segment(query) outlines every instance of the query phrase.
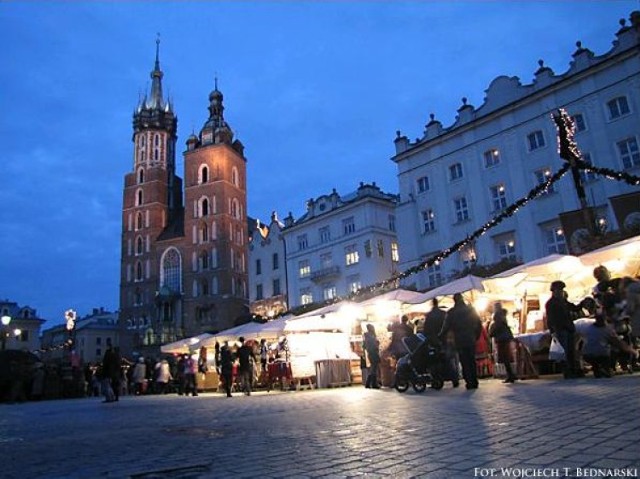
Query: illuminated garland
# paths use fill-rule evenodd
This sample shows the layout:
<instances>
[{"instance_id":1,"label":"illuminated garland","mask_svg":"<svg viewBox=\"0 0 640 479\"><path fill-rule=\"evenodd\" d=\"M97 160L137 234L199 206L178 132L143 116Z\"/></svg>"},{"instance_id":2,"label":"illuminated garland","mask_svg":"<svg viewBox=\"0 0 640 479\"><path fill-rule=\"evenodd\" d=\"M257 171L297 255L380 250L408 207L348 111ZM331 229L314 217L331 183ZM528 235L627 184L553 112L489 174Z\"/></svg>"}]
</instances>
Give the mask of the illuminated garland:
<instances>
[{"instance_id":1,"label":"illuminated garland","mask_svg":"<svg viewBox=\"0 0 640 479\"><path fill-rule=\"evenodd\" d=\"M374 284L361 289L344 297L337 297L330 301L322 304L332 304L346 299L353 300L363 295L386 289L395 284L400 280L422 271L434 265L439 263L454 253L462 250L481 236L507 218L510 217L532 200L548 192L550 187L562 177L570 168L570 164L566 163L563 167L554 174L548 177L545 182L541 183L532 189L526 196L519 199L507 207L500 213L487 222L464 239L443 250L419 264L391 277L388 279Z\"/></svg>"},{"instance_id":2,"label":"illuminated garland","mask_svg":"<svg viewBox=\"0 0 640 479\"><path fill-rule=\"evenodd\" d=\"M640 177L626 173L626 172L617 171L607 168L603 168L594 166L581 159L576 161L577 168L593 173L604 176L609 179L613 179L619 181L623 181L630 185L640 185Z\"/></svg>"}]
</instances>

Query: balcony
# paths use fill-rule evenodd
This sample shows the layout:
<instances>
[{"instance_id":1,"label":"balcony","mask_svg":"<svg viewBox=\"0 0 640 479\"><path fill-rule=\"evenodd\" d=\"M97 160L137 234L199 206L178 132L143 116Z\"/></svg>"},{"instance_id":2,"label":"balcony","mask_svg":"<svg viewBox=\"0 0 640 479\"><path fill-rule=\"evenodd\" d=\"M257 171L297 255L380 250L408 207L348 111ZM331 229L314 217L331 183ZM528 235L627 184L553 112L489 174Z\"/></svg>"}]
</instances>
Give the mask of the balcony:
<instances>
[{"instance_id":1,"label":"balcony","mask_svg":"<svg viewBox=\"0 0 640 479\"><path fill-rule=\"evenodd\" d=\"M335 265L315 271L310 274L310 279L315 282L324 280L333 277L340 275L340 269L338 265Z\"/></svg>"}]
</instances>

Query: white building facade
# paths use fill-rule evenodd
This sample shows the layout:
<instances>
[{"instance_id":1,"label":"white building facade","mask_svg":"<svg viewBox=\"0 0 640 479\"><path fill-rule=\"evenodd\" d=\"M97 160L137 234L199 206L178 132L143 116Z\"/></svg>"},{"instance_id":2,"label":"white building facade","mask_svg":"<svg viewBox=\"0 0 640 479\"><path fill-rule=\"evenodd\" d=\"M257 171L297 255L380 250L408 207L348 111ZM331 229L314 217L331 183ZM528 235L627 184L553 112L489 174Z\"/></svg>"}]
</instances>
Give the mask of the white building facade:
<instances>
[{"instance_id":1,"label":"white building facade","mask_svg":"<svg viewBox=\"0 0 640 479\"><path fill-rule=\"evenodd\" d=\"M319 303L355 292L364 287L387 279L398 272L399 253L396 232L395 208L398 196L382 192L375 183L367 184L361 183L356 192L341 197L334 189L332 193L307 201L307 213L295 221L290 214L285 220L285 227L282 232L286 249L286 261L288 284L288 296L290 308L313 303Z\"/></svg>"},{"instance_id":2,"label":"white building facade","mask_svg":"<svg viewBox=\"0 0 640 479\"><path fill-rule=\"evenodd\" d=\"M284 239L282 235L283 224L279 221L275 212L273 212L269 226L258 221L249 230L249 290L250 310L252 314L259 315L266 318L271 318L286 312L288 308L287 294L286 253Z\"/></svg>"},{"instance_id":3,"label":"white building facade","mask_svg":"<svg viewBox=\"0 0 640 479\"><path fill-rule=\"evenodd\" d=\"M469 236L517 200L528 197L532 189L559 170L565 163L558 155L555 125L550 116L559 108L564 108L573 117L576 127L575 139L582 153L582 159L598 167L640 176L640 12L633 12L630 23L621 27L610 51L599 57L578 42L567 72L557 75L541 61L532 84L523 85L517 77L500 76L489 85L483 105L476 109L464 100L454 124L445 128L432 115L422 138L412 142L398 132L395 140L396 154L392 159L398 167L400 201L397 210L398 238L402 248L401 272L422 263ZM571 236L558 215L578 210L580 205L570 170L543 195L530 201L516 212L443 261L404 280L420 289L435 287L472 264L494 264L503 260L528 261L554 253L577 252L580 236ZM640 215L640 187L582 171L582 178L589 206L598 225L613 230L635 227Z\"/></svg>"}]
</instances>

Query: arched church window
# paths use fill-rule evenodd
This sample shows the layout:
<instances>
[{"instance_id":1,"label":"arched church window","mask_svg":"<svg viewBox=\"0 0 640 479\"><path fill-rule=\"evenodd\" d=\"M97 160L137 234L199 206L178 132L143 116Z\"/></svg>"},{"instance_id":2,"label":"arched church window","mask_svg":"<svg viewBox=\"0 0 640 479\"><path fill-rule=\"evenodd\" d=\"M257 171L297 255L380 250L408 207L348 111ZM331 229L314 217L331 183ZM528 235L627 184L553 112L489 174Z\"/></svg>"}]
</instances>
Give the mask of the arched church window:
<instances>
[{"instance_id":1,"label":"arched church window","mask_svg":"<svg viewBox=\"0 0 640 479\"><path fill-rule=\"evenodd\" d=\"M201 212L202 216L208 216L209 214L209 202L207 198L203 198L201 204Z\"/></svg>"},{"instance_id":2,"label":"arched church window","mask_svg":"<svg viewBox=\"0 0 640 479\"><path fill-rule=\"evenodd\" d=\"M233 167L232 170L232 184L237 187L239 186L239 184L238 171L236 167Z\"/></svg>"},{"instance_id":3,"label":"arched church window","mask_svg":"<svg viewBox=\"0 0 640 479\"><path fill-rule=\"evenodd\" d=\"M142 281L143 279L143 269L142 264L139 260L136 265L136 281Z\"/></svg>"},{"instance_id":4,"label":"arched church window","mask_svg":"<svg viewBox=\"0 0 640 479\"><path fill-rule=\"evenodd\" d=\"M138 237L136 241L136 254L138 255L142 255L144 250L143 249L143 241L142 237Z\"/></svg>"},{"instance_id":5,"label":"arched church window","mask_svg":"<svg viewBox=\"0 0 640 479\"><path fill-rule=\"evenodd\" d=\"M143 203L143 193L142 189L141 189L137 191L137 196L136 200L137 202L136 206L141 206Z\"/></svg>"},{"instance_id":6,"label":"arched church window","mask_svg":"<svg viewBox=\"0 0 640 479\"><path fill-rule=\"evenodd\" d=\"M203 165L201 170L200 181L202 183L207 183L209 180L209 170L207 166L205 165Z\"/></svg>"},{"instance_id":7,"label":"arched church window","mask_svg":"<svg viewBox=\"0 0 640 479\"><path fill-rule=\"evenodd\" d=\"M139 230L143 228L143 216L142 212L138 212L136 216L136 230Z\"/></svg>"},{"instance_id":8,"label":"arched church window","mask_svg":"<svg viewBox=\"0 0 640 479\"><path fill-rule=\"evenodd\" d=\"M200 225L200 236L201 242L207 242L209 239L208 228L206 224L204 223Z\"/></svg>"},{"instance_id":9,"label":"arched church window","mask_svg":"<svg viewBox=\"0 0 640 479\"><path fill-rule=\"evenodd\" d=\"M181 290L180 286L181 282L181 259L178 251L174 248L170 248L163 253L162 264L162 270L161 285L167 287L174 292L180 292Z\"/></svg>"},{"instance_id":10,"label":"arched church window","mask_svg":"<svg viewBox=\"0 0 640 479\"><path fill-rule=\"evenodd\" d=\"M138 173L138 183L143 183L144 181L144 170L141 168Z\"/></svg>"}]
</instances>

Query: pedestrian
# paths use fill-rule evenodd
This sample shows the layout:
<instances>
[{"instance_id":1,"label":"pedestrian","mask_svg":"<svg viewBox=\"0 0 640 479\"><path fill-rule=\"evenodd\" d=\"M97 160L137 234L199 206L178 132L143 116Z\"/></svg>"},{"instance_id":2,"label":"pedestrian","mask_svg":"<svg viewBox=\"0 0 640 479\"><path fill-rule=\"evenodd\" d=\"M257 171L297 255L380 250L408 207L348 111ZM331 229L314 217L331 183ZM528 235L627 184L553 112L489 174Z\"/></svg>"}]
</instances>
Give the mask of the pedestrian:
<instances>
[{"instance_id":1,"label":"pedestrian","mask_svg":"<svg viewBox=\"0 0 640 479\"><path fill-rule=\"evenodd\" d=\"M390 325L388 329L392 334L389 349L390 354L397 360L408 353L404 344L403 339L412 335L413 335L413 327L409 323L409 316L403 315L400 322L397 322Z\"/></svg>"},{"instance_id":2,"label":"pedestrian","mask_svg":"<svg viewBox=\"0 0 640 479\"><path fill-rule=\"evenodd\" d=\"M266 373L267 369L268 351L268 346L267 344L266 339L262 338L260 342L260 353L261 369L263 373Z\"/></svg>"},{"instance_id":3,"label":"pedestrian","mask_svg":"<svg viewBox=\"0 0 640 479\"><path fill-rule=\"evenodd\" d=\"M239 341L241 345L237 352L239 363L239 372L241 379L242 387L244 392L247 396L251 395L253 376L253 366L255 362L255 356L252 348L245 344L244 337L240 337Z\"/></svg>"},{"instance_id":4,"label":"pedestrian","mask_svg":"<svg viewBox=\"0 0 640 479\"><path fill-rule=\"evenodd\" d=\"M195 354L191 356L187 355L184 363L184 377L185 383L184 392L185 396L188 396L190 392L193 397L198 396L197 387L197 382L198 362Z\"/></svg>"},{"instance_id":5,"label":"pedestrian","mask_svg":"<svg viewBox=\"0 0 640 479\"><path fill-rule=\"evenodd\" d=\"M465 303L462 294L456 293L453 297L454 305L447 313L439 336L441 340L445 338L447 333L451 331L454 337L455 347L459 357L462 367L463 377L465 381L465 385L468 390L478 388L478 384L475 356L475 345L482 332L482 324L479 315L473 307Z\"/></svg>"},{"instance_id":6,"label":"pedestrian","mask_svg":"<svg viewBox=\"0 0 640 479\"><path fill-rule=\"evenodd\" d=\"M513 358L511 352L512 343L514 339L513 334L507 322L507 317L508 311L502 308L501 304L497 302L492 321L488 329L488 335L495 340L497 349L497 362L504 364L506 372L506 379L502 382L507 383L514 383L517 378L513 371L512 364Z\"/></svg>"},{"instance_id":7,"label":"pedestrian","mask_svg":"<svg viewBox=\"0 0 640 479\"><path fill-rule=\"evenodd\" d=\"M368 388L379 389L380 387L378 383L377 374L380 362L379 341L377 338L373 324L367 324L366 327L367 331L363 334L363 347L366 353L368 360L368 374L366 380L365 387Z\"/></svg>"},{"instance_id":8,"label":"pedestrian","mask_svg":"<svg viewBox=\"0 0 640 479\"><path fill-rule=\"evenodd\" d=\"M431 302L432 306L431 310L425 315L423 326L423 333L426 339L431 346L437 347L441 347L441 342L438 336L443 326L446 315L446 311L439 306L439 302L437 298L433 298Z\"/></svg>"},{"instance_id":9,"label":"pedestrian","mask_svg":"<svg viewBox=\"0 0 640 479\"><path fill-rule=\"evenodd\" d=\"M121 371L121 367L122 359L118 350L112 346L111 342L108 339L107 344L107 349L103 357L103 392L105 395L105 402L114 402L119 400Z\"/></svg>"},{"instance_id":10,"label":"pedestrian","mask_svg":"<svg viewBox=\"0 0 640 479\"><path fill-rule=\"evenodd\" d=\"M173 378L170 371L170 367L168 361L165 359L163 359L156 364L156 385L158 394L166 394L168 385Z\"/></svg>"},{"instance_id":11,"label":"pedestrian","mask_svg":"<svg viewBox=\"0 0 640 479\"><path fill-rule=\"evenodd\" d=\"M220 349L220 368L221 374L223 381L223 385L226 392L227 397L232 397L233 373L233 364L235 359L234 355L229 346L228 341L225 341Z\"/></svg>"},{"instance_id":12,"label":"pedestrian","mask_svg":"<svg viewBox=\"0 0 640 479\"><path fill-rule=\"evenodd\" d=\"M585 376L581 368L576 360L576 329L573 320L574 314L580 311L581 307L572 303L567 300L565 293L566 284L562 281L553 281L550 286L552 295L545 305L547 326L551 333L561 345L565 352L565 358L563 362L563 374L565 379Z\"/></svg>"},{"instance_id":13,"label":"pedestrian","mask_svg":"<svg viewBox=\"0 0 640 479\"><path fill-rule=\"evenodd\" d=\"M132 376L132 381L134 388L134 395L143 395L145 392L145 384L147 371L146 364L143 357L139 357L133 369Z\"/></svg>"}]
</instances>

